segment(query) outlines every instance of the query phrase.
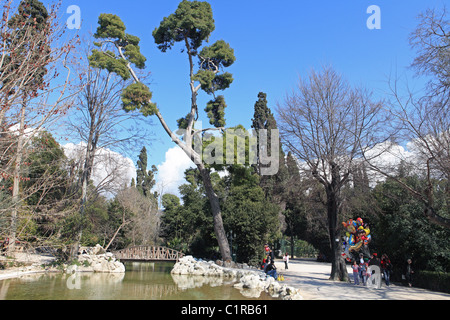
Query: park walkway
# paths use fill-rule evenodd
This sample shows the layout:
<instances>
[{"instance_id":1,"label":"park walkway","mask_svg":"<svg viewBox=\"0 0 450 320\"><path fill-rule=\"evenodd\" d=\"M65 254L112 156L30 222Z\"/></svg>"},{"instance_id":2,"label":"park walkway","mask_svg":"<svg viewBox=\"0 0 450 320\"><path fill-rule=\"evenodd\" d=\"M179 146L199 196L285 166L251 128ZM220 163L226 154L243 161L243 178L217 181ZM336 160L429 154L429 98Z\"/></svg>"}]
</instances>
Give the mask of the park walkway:
<instances>
[{"instance_id":1,"label":"park walkway","mask_svg":"<svg viewBox=\"0 0 450 320\"><path fill-rule=\"evenodd\" d=\"M352 283L347 283L335 282L328 280L331 269L331 264L327 263L322 263L312 260L303 259L293 260L291 259L288 270L284 270L284 262L280 261L276 262L277 270L283 274L285 279L284 283L290 286L300 289L304 300L450 300L450 294L435 292L423 289L392 284L388 288L383 281L381 289L373 289L362 286L356 286ZM351 268L348 264L348 272L351 278L354 277Z\"/></svg>"}]
</instances>

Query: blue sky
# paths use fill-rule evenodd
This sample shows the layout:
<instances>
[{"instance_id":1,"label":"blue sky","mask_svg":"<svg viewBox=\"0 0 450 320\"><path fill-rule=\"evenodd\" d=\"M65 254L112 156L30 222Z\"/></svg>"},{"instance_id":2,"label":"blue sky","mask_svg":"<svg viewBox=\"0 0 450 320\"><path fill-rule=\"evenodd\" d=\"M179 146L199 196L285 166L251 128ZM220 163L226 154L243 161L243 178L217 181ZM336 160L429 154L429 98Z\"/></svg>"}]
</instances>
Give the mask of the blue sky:
<instances>
[{"instance_id":1,"label":"blue sky","mask_svg":"<svg viewBox=\"0 0 450 320\"><path fill-rule=\"evenodd\" d=\"M381 97L387 90L386 83L390 73L411 73L407 69L415 55L408 42L409 35L417 25L417 15L428 8L444 6L444 0L369 0L322 0L314 1L292 0L277 1L259 0L211 0L216 27L210 39L210 44L220 39L227 41L234 49L237 60L229 70L235 79L230 89L224 92L228 107L226 116L228 127L241 124L250 129L254 103L260 90L268 94L269 107L275 112L276 103L283 101L284 96L294 88L300 76L305 76L311 68L319 68L324 64L331 65L354 85L367 87ZM141 51L147 58L147 71L151 72L153 99L158 105L164 117L172 128L176 127L176 120L188 112L190 104L190 94L188 84L188 65L186 53L180 53L181 45L163 54L157 49L151 34L163 18L174 12L178 6L179 0L152 1L134 0L125 1L111 0L63 0L63 9L71 5L79 5L83 22L80 33L95 32L99 13L113 13L121 17L127 27L127 32L139 36L141 40ZM155 118L154 132L157 137L144 142L149 152L149 163L158 165L164 161L166 151L174 147ZM369 5L378 5L381 11L381 30L369 30L365 24L370 15L366 12ZM201 111L210 97L201 93L199 104ZM208 121L202 117L205 127Z\"/></svg>"}]
</instances>

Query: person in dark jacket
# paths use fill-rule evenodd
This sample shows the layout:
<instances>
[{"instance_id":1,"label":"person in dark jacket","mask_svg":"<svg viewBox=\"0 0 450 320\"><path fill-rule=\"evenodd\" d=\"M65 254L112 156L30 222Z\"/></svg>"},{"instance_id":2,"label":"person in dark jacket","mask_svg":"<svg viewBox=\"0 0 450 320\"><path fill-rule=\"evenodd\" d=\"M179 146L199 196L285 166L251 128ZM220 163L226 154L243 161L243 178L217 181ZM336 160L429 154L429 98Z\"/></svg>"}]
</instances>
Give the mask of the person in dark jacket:
<instances>
[{"instance_id":1,"label":"person in dark jacket","mask_svg":"<svg viewBox=\"0 0 450 320\"><path fill-rule=\"evenodd\" d=\"M412 260L408 258L405 270L405 277L409 287L412 287L414 271L412 267Z\"/></svg>"},{"instance_id":2,"label":"person in dark jacket","mask_svg":"<svg viewBox=\"0 0 450 320\"><path fill-rule=\"evenodd\" d=\"M265 273L270 276L271 276L276 279L277 279L277 270L273 260L271 260L267 267L266 266Z\"/></svg>"},{"instance_id":3,"label":"person in dark jacket","mask_svg":"<svg viewBox=\"0 0 450 320\"><path fill-rule=\"evenodd\" d=\"M371 258L369 262L369 266L376 265L379 267L381 267L381 263L379 258L377 257L377 253L373 253L371 256Z\"/></svg>"},{"instance_id":4,"label":"person in dark jacket","mask_svg":"<svg viewBox=\"0 0 450 320\"><path fill-rule=\"evenodd\" d=\"M390 275L392 271L392 267L393 268L390 260L387 254L383 254L381 260L381 269L384 276L385 282L388 287L390 284Z\"/></svg>"}]
</instances>

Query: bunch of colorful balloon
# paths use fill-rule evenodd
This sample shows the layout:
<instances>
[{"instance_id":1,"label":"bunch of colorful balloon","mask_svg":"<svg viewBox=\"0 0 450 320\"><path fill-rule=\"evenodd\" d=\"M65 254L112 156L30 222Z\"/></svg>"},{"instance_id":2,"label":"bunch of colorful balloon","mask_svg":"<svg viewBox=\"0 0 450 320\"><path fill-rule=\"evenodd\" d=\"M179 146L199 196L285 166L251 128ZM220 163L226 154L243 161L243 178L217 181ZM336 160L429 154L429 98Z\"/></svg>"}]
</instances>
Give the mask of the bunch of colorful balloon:
<instances>
[{"instance_id":1,"label":"bunch of colorful balloon","mask_svg":"<svg viewBox=\"0 0 450 320\"><path fill-rule=\"evenodd\" d=\"M345 235L343 243L343 255L349 262L351 259L351 252L359 252L363 246L367 246L370 242L372 238L368 224L363 222L363 218L357 218L356 220L350 219L346 222L342 222L345 231Z\"/></svg>"}]
</instances>

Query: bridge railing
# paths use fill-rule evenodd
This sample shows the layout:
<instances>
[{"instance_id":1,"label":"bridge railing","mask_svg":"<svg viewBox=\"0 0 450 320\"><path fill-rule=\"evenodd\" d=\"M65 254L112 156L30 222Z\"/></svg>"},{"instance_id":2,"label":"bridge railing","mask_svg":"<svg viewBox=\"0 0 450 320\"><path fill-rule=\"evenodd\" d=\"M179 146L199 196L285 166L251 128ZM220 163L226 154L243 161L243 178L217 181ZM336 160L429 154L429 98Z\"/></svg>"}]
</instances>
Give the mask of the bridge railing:
<instances>
[{"instance_id":1,"label":"bridge railing","mask_svg":"<svg viewBox=\"0 0 450 320\"><path fill-rule=\"evenodd\" d=\"M113 252L117 259L121 260L144 261L177 261L184 256L182 253L173 249L157 246L159 247L149 246L136 246Z\"/></svg>"}]
</instances>

